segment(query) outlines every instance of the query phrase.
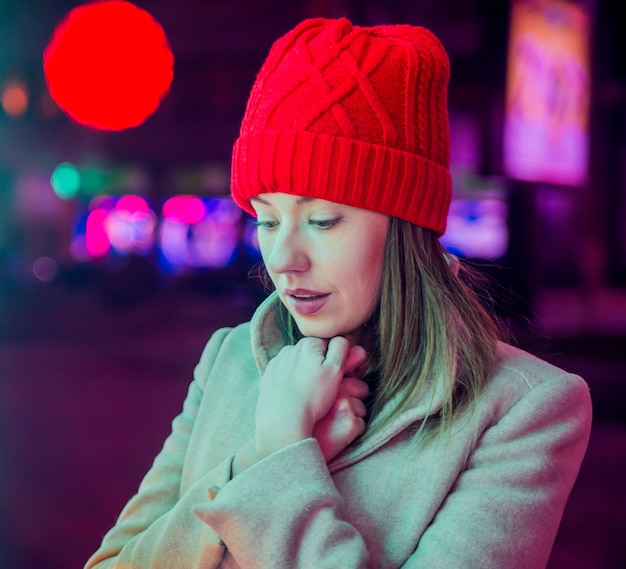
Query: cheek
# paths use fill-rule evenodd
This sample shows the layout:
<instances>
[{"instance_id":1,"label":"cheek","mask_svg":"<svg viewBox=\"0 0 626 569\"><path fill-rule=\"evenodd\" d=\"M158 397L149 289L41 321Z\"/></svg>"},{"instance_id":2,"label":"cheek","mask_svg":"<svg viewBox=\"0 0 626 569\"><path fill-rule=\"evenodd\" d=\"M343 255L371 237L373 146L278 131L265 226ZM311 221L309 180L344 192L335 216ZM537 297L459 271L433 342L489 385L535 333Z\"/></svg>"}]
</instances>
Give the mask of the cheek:
<instances>
[{"instance_id":1,"label":"cheek","mask_svg":"<svg viewBox=\"0 0 626 569\"><path fill-rule=\"evenodd\" d=\"M271 254L272 248L272 244L270 239L266 236L263 237L259 234L258 240L259 248L261 254L261 258L267 272L271 275L268 266L268 260Z\"/></svg>"},{"instance_id":2,"label":"cheek","mask_svg":"<svg viewBox=\"0 0 626 569\"><path fill-rule=\"evenodd\" d=\"M375 306L379 298L384 256L384 248L377 247L372 250L371 248L360 251L355 251L351 257L349 281L354 291L355 297L359 299L360 303L369 310Z\"/></svg>"},{"instance_id":3,"label":"cheek","mask_svg":"<svg viewBox=\"0 0 626 569\"><path fill-rule=\"evenodd\" d=\"M380 296L381 273L380 269L376 270L370 266L362 273L358 288L358 296L363 307L370 311L374 308Z\"/></svg>"},{"instance_id":4,"label":"cheek","mask_svg":"<svg viewBox=\"0 0 626 569\"><path fill-rule=\"evenodd\" d=\"M268 241L266 237L262 236L259 231L257 234L257 240L262 259L265 264L269 253L269 246Z\"/></svg>"}]
</instances>

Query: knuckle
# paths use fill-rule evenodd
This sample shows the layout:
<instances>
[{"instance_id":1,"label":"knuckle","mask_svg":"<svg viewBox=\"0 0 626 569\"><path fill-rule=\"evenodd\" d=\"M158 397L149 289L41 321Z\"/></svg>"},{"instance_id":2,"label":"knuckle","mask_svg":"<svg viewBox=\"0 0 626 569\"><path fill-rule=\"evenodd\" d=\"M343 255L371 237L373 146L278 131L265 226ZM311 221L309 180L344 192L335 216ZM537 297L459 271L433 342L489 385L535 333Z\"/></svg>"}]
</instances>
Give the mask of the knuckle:
<instances>
[{"instance_id":1,"label":"knuckle","mask_svg":"<svg viewBox=\"0 0 626 569\"><path fill-rule=\"evenodd\" d=\"M342 336L337 336L333 338L332 338L331 342L332 342L339 345L337 346L343 349L343 350L347 350L349 348L350 344L347 338L346 338Z\"/></svg>"},{"instance_id":2,"label":"knuckle","mask_svg":"<svg viewBox=\"0 0 626 569\"><path fill-rule=\"evenodd\" d=\"M331 373L333 377L339 374L343 375L343 369L342 362L333 359L324 363L327 370Z\"/></svg>"},{"instance_id":3,"label":"knuckle","mask_svg":"<svg viewBox=\"0 0 626 569\"><path fill-rule=\"evenodd\" d=\"M302 338L297 344L302 346L311 347L323 346L326 342L324 340L316 337L311 336L307 336Z\"/></svg>"},{"instance_id":4,"label":"knuckle","mask_svg":"<svg viewBox=\"0 0 626 569\"><path fill-rule=\"evenodd\" d=\"M357 437L364 432L364 425L363 421L356 417L352 415L349 419L347 417L343 428L346 444L352 441Z\"/></svg>"},{"instance_id":5,"label":"knuckle","mask_svg":"<svg viewBox=\"0 0 626 569\"><path fill-rule=\"evenodd\" d=\"M336 407L336 411L338 415L345 416L351 414L351 408L348 399L344 397L341 397L337 399Z\"/></svg>"}]
</instances>

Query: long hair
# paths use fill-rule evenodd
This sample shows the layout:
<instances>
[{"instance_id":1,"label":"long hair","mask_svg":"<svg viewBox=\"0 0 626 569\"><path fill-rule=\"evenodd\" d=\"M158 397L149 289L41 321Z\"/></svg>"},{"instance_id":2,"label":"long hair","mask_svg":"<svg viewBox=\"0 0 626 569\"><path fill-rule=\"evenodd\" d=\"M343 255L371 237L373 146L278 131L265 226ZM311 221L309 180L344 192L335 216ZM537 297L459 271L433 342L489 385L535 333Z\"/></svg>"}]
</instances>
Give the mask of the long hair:
<instances>
[{"instance_id":1,"label":"long hair","mask_svg":"<svg viewBox=\"0 0 626 569\"><path fill-rule=\"evenodd\" d=\"M468 283L480 276L464 266L453 266L434 232L391 216L388 229L379 303L374 315L367 323L372 348L365 378L371 383L368 399L368 428L359 440L367 439L393 421L395 417L437 382L443 391L443 402L439 411L421 423L418 433L430 436L436 432L450 432L456 417L468 407L492 376L496 356L497 326ZM287 343L296 343L302 336L287 309L279 302L277 321Z\"/></svg>"}]
</instances>

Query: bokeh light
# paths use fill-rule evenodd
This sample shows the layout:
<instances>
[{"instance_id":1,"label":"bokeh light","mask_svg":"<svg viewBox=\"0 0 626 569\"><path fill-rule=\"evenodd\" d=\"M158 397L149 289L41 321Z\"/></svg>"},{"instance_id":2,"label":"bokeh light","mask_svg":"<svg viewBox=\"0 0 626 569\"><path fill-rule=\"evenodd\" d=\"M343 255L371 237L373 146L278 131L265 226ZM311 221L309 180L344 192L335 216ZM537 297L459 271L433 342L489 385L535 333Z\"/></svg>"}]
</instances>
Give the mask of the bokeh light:
<instances>
[{"instance_id":1,"label":"bokeh light","mask_svg":"<svg viewBox=\"0 0 626 569\"><path fill-rule=\"evenodd\" d=\"M16 117L23 115L27 110L29 102L29 95L27 86L22 80L14 79L9 81L4 85L0 99L0 103L5 113L8 115Z\"/></svg>"},{"instance_id":2,"label":"bokeh light","mask_svg":"<svg viewBox=\"0 0 626 569\"><path fill-rule=\"evenodd\" d=\"M241 211L230 198L215 198L211 199L188 195L169 198L162 206L162 217L158 234L158 246L161 268L168 272L176 272L191 268L216 268L228 266L237 255Z\"/></svg>"},{"instance_id":3,"label":"bokeh light","mask_svg":"<svg viewBox=\"0 0 626 569\"><path fill-rule=\"evenodd\" d=\"M487 197L480 199L452 199L446 233L442 236L441 241L448 251L458 256L483 259L499 259L505 255L508 247L508 229L507 225L508 207L505 200Z\"/></svg>"},{"instance_id":4,"label":"bokeh light","mask_svg":"<svg viewBox=\"0 0 626 569\"><path fill-rule=\"evenodd\" d=\"M44 52L43 66L50 95L63 111L80 124L101 130L121 130L139 125L156 110L169 89L173 76L173 56L163 29L147 12L124 0L106 0L99 2L92 2L74 8L58 26Z\"/></svg>"},{"instance_id":5,"label":"bokeh light","mask_svg":"<svg viewBox=\"0 0 626 569\"><path fill-rule=\"evenodd\" d=\"M86 252L90 258L99 258L103 257L109 252L111 243L106 231L106 222L109 215L109 210L99 207L90 212L86 223L85 242Z\"/></svg>"},{"instance_id":6,"label":"bokeh light","mask_svg":"<svg viewBox=\"0 0 626 569\"><path fill-rule=\"evenodd\" d=\"M58 265L56 261L50 257L44 256L36 259L33 263L32 270L35 277L42 282L49 282L55 279L58 273Z\"/></svg>"},{"instance_id":7,"label":"bokeh light","mask_svg":"<svg viewBox=\"0 0 626 569\"><path fill-rule=\"evenodd\" d=\"M92 199L88 207L88 213L78 216L81 218L75 228L71 248L72 257L76 260L81 261L92 259L102 259L111 253L115 255L145 255L151 252L154 247L157 216L145 198L135 195L127 195L120 197L102 196Z\"/></svg>"},{"instance_id":8,"label":"bokeh light","mask_svg":"<svg viewBox=\"0 0 626 569\"><path fill-rule=\"evenodd\" d=\"M200 197L191 195L182 195L169 198L164 203L162 209L162 214L167 220L179 222L191 225L197 223L203 219L205 215L205 207L204 203Z\"/></svg>"},{"instance_id":9,"label":"bokeh light","mask_svg":"<svg viewBox=\"0 0 626 569\"><path fill-rule=\"evenodd\" d=\"M154 235L157 222L156 214L151 209L147 201L139 196L130 195L119 198L114 208L108 216L105 222L105 230L114 251L121 254L146 254L152 249L155 239Z\"/></svg>"},{"instance_id":10,"label":"bokeh light","mask_svg":"<svg viewBox=\"0 0 626 569\"><path fill-rule=\"evenodd\" d=\"M50 182L54 191L59 198L66 200L75 197L79 192L81 185L81 177L79 172L75 165L65 162L58 165L54 170L51 176Z\"/></svg>"}]
</instances>

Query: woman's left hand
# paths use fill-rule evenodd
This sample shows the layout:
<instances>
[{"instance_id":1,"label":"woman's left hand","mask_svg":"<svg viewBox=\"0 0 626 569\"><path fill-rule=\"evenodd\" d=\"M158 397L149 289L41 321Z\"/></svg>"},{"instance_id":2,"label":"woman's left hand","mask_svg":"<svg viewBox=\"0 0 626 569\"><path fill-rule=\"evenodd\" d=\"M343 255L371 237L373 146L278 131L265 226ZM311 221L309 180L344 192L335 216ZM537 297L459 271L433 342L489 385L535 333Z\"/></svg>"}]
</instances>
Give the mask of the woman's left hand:
<instances>
[{"instance_id":1,"label":"woman's left hand","mask_svg":"<svg viewBox=\"0 0 626 569\"><path fill-rule=\"evenodd\" d=\"M346 447L359 436L365 432L366 427L365 418L367 411L362 399L366 396L369 390L367 384L354 376L345 376L342 381L336 400L326 415L317 422L313 430L313 435L317 440L324 457L327 463L336 456Z\"/></svg>"}]
</instances>

